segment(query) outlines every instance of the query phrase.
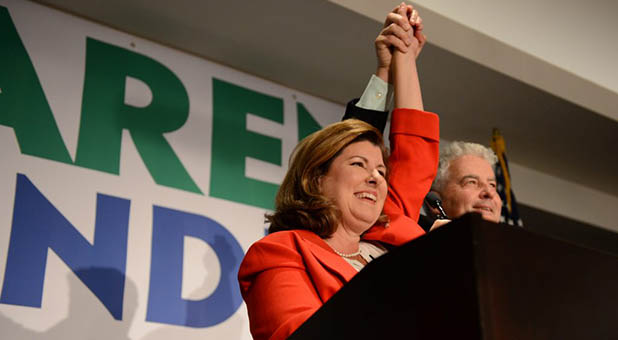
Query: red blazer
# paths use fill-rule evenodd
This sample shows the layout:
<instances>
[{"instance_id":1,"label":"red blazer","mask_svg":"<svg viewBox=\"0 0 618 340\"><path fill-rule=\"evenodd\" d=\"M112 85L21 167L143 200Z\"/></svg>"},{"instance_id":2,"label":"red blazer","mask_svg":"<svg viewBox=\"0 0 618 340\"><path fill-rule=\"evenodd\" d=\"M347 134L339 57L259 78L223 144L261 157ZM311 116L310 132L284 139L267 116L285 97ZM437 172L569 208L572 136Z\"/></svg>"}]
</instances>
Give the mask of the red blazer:
<instances>
[{"instance_id":1,"label":"red blazer","mask_svg":"<svg viewBox=\"0 0 618 340\"><path fill-rule=\"evenodd\" d=\"M316 234L305 230L278 231L265 237L251 246L240 267L239 274L240 289L248 310L251 332L255 340L270 339L285 339L358 272L337 254ZM422 228L416 223L424 197L429 190L437 169L439 138L439 121L437 115L428 112L406 109L396 109L393 113L390 136L391 144L389 191L384 210L391 220L388 227L374 226L362 236L366 240L375 240L393 245L401 245L423 234Z\"/></svg>"}]
</instances>

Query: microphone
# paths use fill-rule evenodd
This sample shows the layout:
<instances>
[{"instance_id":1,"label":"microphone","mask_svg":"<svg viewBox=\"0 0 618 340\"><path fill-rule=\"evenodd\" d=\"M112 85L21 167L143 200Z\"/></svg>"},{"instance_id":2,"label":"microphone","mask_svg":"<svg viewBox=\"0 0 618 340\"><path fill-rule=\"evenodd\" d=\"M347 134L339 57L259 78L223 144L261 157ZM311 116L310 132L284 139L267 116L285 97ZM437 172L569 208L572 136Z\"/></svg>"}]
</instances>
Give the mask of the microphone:
<instances>
[{"instance_id":1,"label":"microphone","mask_svg":"<svg viewBox=\"0 0 618 340\"><path fill-rule=\"evenodd\" d=\"M425 200L429 206L439 211L439 214L437 215L437 219L449 219L442 206L442 203L440 197L436 192L431 191L426 195Z\"/></svg>"}]
</instances>

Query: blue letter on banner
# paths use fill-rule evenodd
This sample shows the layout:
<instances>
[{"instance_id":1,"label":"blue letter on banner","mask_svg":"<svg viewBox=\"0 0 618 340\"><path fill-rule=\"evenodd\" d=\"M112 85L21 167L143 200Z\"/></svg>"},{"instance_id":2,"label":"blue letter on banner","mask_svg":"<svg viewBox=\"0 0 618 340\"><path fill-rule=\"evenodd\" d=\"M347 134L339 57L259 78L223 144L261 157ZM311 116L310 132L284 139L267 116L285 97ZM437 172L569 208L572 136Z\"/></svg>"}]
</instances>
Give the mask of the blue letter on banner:
<instances>
[{"instance_id":1,"label":"blue letter on banner","mask_svg":"<svg viewBox=\"0 0 618 340\"><path fill-rule=\"evenodd\" d=\"M157 322L194 327L209 327L222 322L232 315L238 308L242 302L236 277L240 263L244 255L242 248L232 234L220 224L204 216L192 214L162 207L154 206L153 211L153 235L151 269L147 316L147 320ZM201 300L186 300L181 298L184 245L184 236L191 236L202 240L211 246L216 253L220 263L221 271L220 281L214 292L209 296Z\"/></svg>"},{"instance_id":2,"label":"blue letter on banner","mask_svg":"<svg viewBox=\"0 0 618 340\"><path fill-rule=\"evenodd\" d=\"M79 278L100 300L116 320L122 319L122 312L127 248L127 238L130 201L101 194L97 194L97 203L94 244L90 244L53 205L42 194L25 175L18 174L15 198L12 228L4 281L0 303L36 307L41 307L45 269L48 248L52 249L71 269Z\"/></svg>"}]
</instances>

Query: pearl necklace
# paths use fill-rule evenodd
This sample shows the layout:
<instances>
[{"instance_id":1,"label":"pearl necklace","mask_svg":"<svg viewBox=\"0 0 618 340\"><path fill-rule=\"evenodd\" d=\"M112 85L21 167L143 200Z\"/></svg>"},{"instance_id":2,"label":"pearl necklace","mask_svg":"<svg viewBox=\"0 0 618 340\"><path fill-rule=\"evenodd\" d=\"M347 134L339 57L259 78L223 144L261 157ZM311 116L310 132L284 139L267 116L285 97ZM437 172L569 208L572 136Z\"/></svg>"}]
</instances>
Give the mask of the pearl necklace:
<instances>
[{"instance_id":1,"label":"pearl necklace","mask_svg":"<svg viewBox=\"0 0 618 340\"><path fill-rule=\"evenodd\" d=\"M331 247L336 254L342 257L348 258L352 258L357 256L360 255L361 251L359 247L359 249L357 252L351 253L344 253L340 252L335 249Z\"/></svg>"}]
</instances>

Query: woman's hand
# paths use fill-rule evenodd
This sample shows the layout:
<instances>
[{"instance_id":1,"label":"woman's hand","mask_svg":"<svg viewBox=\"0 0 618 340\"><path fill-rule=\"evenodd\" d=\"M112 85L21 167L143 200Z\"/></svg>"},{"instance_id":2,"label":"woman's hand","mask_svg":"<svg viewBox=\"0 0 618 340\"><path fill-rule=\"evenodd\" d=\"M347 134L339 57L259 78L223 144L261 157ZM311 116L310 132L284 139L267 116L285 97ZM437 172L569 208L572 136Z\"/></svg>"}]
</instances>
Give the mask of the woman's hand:
<instances>
[{"instance_id":1,"label":"woman's hand","mask_svg":"<svg viewBox=\"0 0 618 340\"><path fill-rule=\"evenodd\" d=\"M416 65L416 57L421 50L426 40L422 30L422 20L412 6L400 6L397 11L397 14L408 17L413 20L415 29L410 29L407 33L411 43L410 44L407 52L403 52L399 50L394 50L392 54L392 64L390 69L390 73L393 79L395 108L403 108L420 110L424 110L422 99L421 90Z\"/></svg>"},{"instance_id":2,"label":"woman's hand","mask_svg":"<svg viewBox=\"0 0 618 340\"><path fill-rule=\"evenodd\" d=\"M431 227L429 231L433 231L438 228L451 222L451 220L447 219L437 219L439 220L435 220Z\"/></svg>"},{"instance_id":3,"label":"woman's hand","mask_svg":"<svg viewBox=\"0 0 618 340\"><path fill-rule=\"evenodd\" d=\"M413 37L411 46L414 52L415 58L419 56L426 42L426 37L422 31L424 27L423 25L423 21L419 14L417 10L413 9L409 20L413 28Z\"/></svg>"}]
</instances>

